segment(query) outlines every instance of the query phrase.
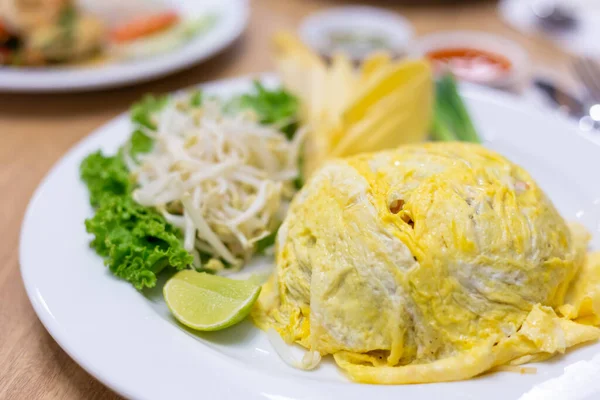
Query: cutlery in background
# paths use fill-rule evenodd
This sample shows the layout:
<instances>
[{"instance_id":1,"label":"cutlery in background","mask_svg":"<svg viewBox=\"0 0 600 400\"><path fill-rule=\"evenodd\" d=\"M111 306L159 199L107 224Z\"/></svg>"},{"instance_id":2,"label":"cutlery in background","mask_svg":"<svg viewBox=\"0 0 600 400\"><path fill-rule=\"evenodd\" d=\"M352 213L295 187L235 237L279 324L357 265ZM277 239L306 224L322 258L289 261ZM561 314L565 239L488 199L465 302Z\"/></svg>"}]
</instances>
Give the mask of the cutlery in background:
<instances>
[{"instance_id":1,"label":"cutlery in background","mask_svg":"<svg viewBox=\"0 0 600 400\"><path fill-rule=\"evenodd\" d=\"M575 95L570 93L566 90L558 87L557 85L550 81L542 78L534 78L533 83L536 88L543 93L548 100L555 106L572 117L579 119L587 115L587 111L583 102Z\"/></svg>"},{"instance_id":2,"label":"cutlery in background","mask_svg":"<svg viewBox=\"0 0 600 400\"><path fill-rule=\"evenodd\" d=\"M585 130L597 129L600 130L600 64L592 58L585 56L577 56L573 62L573 69L577 77L580 81L586 92L585 107L584 107L586 115L580 120L580 127Z\"/></svg>"},{"instance_id":3,"label":"cutlery in background","mask_svg":"<svg viewBox=\"0 0 600 400\"><path fill-rule=\"evenodd\" d=\"M540 27L549 32L562 32L569 31L577 27L578 24L578 20L572 7L569 7L564 1L552 0L534 0L531 4L531 9Z\"/></svg>"}]
</instances>

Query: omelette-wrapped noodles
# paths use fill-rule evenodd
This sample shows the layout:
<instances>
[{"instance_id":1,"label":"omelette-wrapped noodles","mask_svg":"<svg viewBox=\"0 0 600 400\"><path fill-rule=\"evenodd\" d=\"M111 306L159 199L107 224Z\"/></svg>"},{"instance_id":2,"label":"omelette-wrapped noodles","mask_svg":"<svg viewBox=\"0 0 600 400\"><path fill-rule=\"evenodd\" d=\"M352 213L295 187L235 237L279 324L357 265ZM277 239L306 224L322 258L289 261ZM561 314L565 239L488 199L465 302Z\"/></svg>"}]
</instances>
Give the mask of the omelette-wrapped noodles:
<instances>
[{"instance_id":1,"label":"omelette-wrapped noodles","mask_svg":"<svg viewBox=\"0 0 600 400\"><path fill-rule=\"evenodd\" d=\"M295 342L322 355L332 354L340 367L353 379L360 382L394 384L463 380L500 365L513 365L542 360L569 347L600 337L600 330L591 324L597 323L599 270L594 263L585 265L588 234L579 226L569 227L527 172L492 151L471 143L430 143L332 161L320 169L296 197L278 234L276 271L264 288L252 315L256 324L263 329L275 328L287 343Z\"/></svg>"}]
</instances>

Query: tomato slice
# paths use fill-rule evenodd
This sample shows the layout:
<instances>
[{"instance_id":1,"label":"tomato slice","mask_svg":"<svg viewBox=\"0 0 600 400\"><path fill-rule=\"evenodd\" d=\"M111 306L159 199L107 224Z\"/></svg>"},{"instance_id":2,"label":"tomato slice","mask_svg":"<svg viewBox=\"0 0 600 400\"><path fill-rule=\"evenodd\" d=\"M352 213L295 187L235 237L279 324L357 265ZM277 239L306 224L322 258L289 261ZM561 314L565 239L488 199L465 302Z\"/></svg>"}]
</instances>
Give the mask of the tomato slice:
<instances>
[{"instance_id":1,"label":"tomato slice","mask_svg":"<svg viewBox=\"0 0 600 400\"><path fill-rule=\"evenodd\" d=\"M137 39L166 29L176 24L180 19L178 14L173 11L168 11L157 14L137 18L113 30L111 36L114 41L119 42L124 42Z\"/></svg>"},{"instance_id":2,"label":"tomato slice","mask_svg":"<svg viewBox=\"0 0 600 400\"><path fill-rule=\"evenodd\" d=\"M0 39L2 39L4 37L8 37L9 35L9 33L7 29L2 22L1 20L0 22Z\"/></svg>"}]
</instances>

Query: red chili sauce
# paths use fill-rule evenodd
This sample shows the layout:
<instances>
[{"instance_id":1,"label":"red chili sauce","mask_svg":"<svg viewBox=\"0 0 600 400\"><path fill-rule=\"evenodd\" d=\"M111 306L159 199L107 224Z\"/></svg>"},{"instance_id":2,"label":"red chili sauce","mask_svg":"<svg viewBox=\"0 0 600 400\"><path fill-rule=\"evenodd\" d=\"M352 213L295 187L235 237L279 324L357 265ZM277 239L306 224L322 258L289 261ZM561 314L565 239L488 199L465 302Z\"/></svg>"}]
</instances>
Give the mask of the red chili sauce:
<instances>
[{"instance_id":1,"label":"red chili sauce","mask_svg":"<svg viewBox=\"0 0 600 400\"><path fill-rule=\"evenodd\" d=\"M436 71L450 69L458 78L469 81L480 83L490 82L503 77L509 73L512 68L512 64L510 60L501 55L473 48L464 48L450 48L434 50L427 53L426 56L433 64Z\"/></svg>"}]
</instances>

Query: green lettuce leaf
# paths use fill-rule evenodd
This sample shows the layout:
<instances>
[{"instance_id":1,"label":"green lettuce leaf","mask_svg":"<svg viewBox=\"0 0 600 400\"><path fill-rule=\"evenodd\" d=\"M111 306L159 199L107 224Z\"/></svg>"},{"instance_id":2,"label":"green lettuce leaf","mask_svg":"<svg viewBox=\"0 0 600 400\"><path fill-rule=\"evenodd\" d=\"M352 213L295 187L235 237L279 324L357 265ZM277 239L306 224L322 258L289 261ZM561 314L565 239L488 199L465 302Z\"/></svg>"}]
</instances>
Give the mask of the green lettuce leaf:
<instances>
[{"instance_id":1,"label":"green lettuce leaf","mask_svg":"<svg viewBox=\"0 0 600 400\"><path fill-rule=\"evenodd\" d=\"M252 109L259 117L260 123L270 125L278 125L281 131L285 134L288 139L292 138L298 128L297 119L299 108L299 100L289 92L283 89L276 89L272 90L266 89L260 82L254 81L254 93L245 94L233 99L228 108L234 112L240 109Z\"/></svg>"},{"instance_id":2,"label":"green lettuce leaf","mask_svg":"<svg viewBox=\"0 0 600 400\"><path fill-rule=\"evenodd\" d=\"M160 96L146 95L143 99L132 105L130 112L130 117L134 130L129 140L129 145L125 147L129 148L129 153L135 160L135 156L140 153L147 153L153 148L153 139L144 133L145 130L156 130L155 114L161 110L166 105L169 100L169 96Z\"/></svg>"},{"instance_id":3,"label":"green lettuce leaf","mask_svg":"<svg viewBox=\"0 0 600 400\"><path fill-rule=\"evenodd\" d=\"M132 283L139 290L156 285L157 276L166 266L178 270L189 267L193 260L193 256L183 248L180 232L165 221L159 213L135 203L129 196L113 196L104 202L96 211L95 215L85 222L87 232L95 236L91 243L91 247L95 249L97 253L105 258L105 263L113 274Z\"/></svg>"},{"instance_id":4,"label":"green lettuce leaf","mask_svg":"<svg viewBox=\"0 0 600 400\"><path fill-rule=\"evenodd\" d=\"M131 121L134 126L134 130L129 141L129 153L134 159L137 154L150 152L153 146L153 139L143 132L146 130L156 130L156 124L154 115L161 110L166 105L169 100L169 96L159 96L147 95L140 101L136 103L131 107L130 114ZM192 107L201 107L203 99L203 92L199 89L195 89L189 93L189 105Z\"/></svg>"},{"instance_id":5,"label":"green lettuce leaf","mask_svg":"<svg viewBox=\"0 0 600 400\"><path fill-rule=\"evenodd\" d=\"M82 179L86 184L88 188L90 197L90 202L93 207L98 207L107 197L120 196L127 196L133 189L133 184L129 177L129 174L123 159L118 155L111 157L106 157L99 151L87 156L80 165L80 174Z\"/></svg>"},{"instance_id":6,"label":"green lettuce leaf","mask_svg":"<svg viewBox=\"0 0 600 400\"><path fill-rule=\"evenodd\" d=\"M146 135L141 130L137 129L132 134L130 140L129 149L129 153L134 159L137 154L144 153L151 151L154 143L153 139Z\"/></svg>"},{"instance_id":7,"label":"green lettuce leaf","mask_svg":"<svg viewBox=\"0 0 600 400\"><path fill-rule=\"evenodd\" d=\"M157 279L157 274L167 267L180 271L193 263L193 256L183 248L181 231L168 223L157 211L137 204L130 195L135 186L129 178L129 174L120 154L110 157L105 156L99 151L88 156L82 163L80 169L82 179L88 187L92 206L97 207L93 217L85 221L86 231L95 236L90 245L100 255L105 258L105 263L113 274L128 281L140 290L146 287L155 287Z\"/></svg>"},{"instance_id":8,"label":"green lettuce leaf","mask_svg":"<svg viewBox=\"0 0 600 400\"><path fill-rule=\"evenodd\" d=\"M202 90L198 89L197 89L193 91L192 91L189 96L189 102L192 107L199 107L202 105L203 101L203 94Z\"/></svg>"},{"instance_id":9,"label":"green lettuce leaf","mask_svg":"<svg viewBox=\"0 0 600 400\"><path fill-rule=\"evenodd\" d=\"M133 105L130 110L130 116L131 120L134 124L138 124L152 130L156 130L156 124L153 116L162 109L166 105L169 100L169 96L160 96L146 95L144 98Z\"/></svg>"}]
</instances>

